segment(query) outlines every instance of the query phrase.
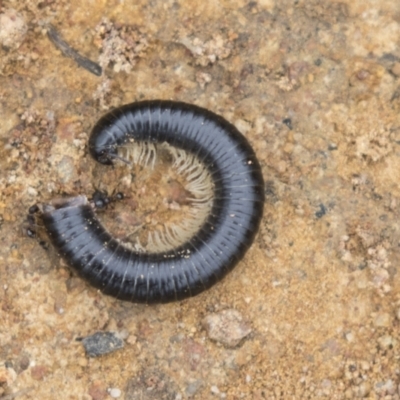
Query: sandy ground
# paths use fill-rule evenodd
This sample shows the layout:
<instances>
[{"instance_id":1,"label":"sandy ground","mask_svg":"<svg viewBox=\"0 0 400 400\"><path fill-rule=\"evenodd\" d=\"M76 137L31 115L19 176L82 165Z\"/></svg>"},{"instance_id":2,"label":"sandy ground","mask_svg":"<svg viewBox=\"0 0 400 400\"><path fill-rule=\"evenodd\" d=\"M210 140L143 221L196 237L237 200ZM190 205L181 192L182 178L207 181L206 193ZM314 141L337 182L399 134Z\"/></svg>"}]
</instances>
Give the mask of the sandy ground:
<instances>
[{"instance_id":1,"label":"sandy ground","mask_svg":"<svg viewBox=\"0 0 400 400\"><path fill-rule=\"evenodd\" d=\"M158 1L11 0L0 2L0 116L0 399L197 399L400 399L400 272L400 185L400 2L392 0L360 0ZM244 259L226 279L198 297L179 303L151 307L121 302L100 293L75 276L53 252L26 236L26 216L29 206L64 194L91 193L109 174L99 169L87 154L86 143L92 126L107 109L137 100L157 98L180 100L203 106L228 118L247 136L259 157L266 183L265 213L258 237ZM211 338L202 321L214 313L221 319L227 310L236 310L243 319L245 337L235 346ZM97 358L88 357L79 339L99 331L115 332L124 342L124 348ZM49 22L73 48L103 66L103 75L96 76L62 54L47 37L46 27Z\"/></svg>"}]
</instances>

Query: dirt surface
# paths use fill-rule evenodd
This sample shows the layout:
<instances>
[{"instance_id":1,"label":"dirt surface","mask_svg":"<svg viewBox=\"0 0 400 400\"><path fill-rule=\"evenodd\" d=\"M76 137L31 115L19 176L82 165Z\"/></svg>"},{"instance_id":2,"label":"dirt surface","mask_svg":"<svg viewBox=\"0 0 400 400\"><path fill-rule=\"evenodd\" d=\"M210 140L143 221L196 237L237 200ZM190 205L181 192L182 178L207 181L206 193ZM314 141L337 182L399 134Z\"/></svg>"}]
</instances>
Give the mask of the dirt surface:
<instances>
[{"instance_id":1,"label":"dirt surface","mask_svg":"<svg viewBox=\"0 0 400 400\"><path fill-rule=\"evenodd\" d=\"M158 1L0 0L0 399L202 399L354 399L400 399L400 298L400 186L400 2L392 0L360 0ZM151 307L126 303L104 296L73 274L57 256L26 235L26 216L29 206L65 194L92 194L106 169L101 172L87 153L86 142L92 126L107 109L137 100L158 98L180 100L200 105L226 117L249 139L259 157L266 183L266 205L261 230L245 258L228 277L207 292L183 302ZM87 357L80 339L100 331L115 332L124 342L124 348L96 358ZM99 77L63 54L46 35L50 23L72 48L104 68ZM210 335L203 321L212 318L228 332L230 323L241 340L230 346ZM227 313L236 317L221 320Z\"/></svg>"}]
</instances>

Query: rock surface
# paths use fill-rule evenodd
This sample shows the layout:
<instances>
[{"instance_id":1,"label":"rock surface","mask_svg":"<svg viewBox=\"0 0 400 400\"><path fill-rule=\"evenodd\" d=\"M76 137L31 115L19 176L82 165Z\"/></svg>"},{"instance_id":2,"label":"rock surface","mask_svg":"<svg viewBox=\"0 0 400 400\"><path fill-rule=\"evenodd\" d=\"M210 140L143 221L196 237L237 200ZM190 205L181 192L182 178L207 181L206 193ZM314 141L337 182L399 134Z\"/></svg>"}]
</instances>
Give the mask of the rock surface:
<instances>
[{"instance_id":1,"label":"rock surface","mask_svg":"<svg viewBox=\"0 0 400 400\"><path fill-rule=\"evenodd\" d=\"M71 399L96 400L112 398L109 389L121 389L120 399L322 399L399 399L400 244L400 45L400 2L396 0L366 0L150 1L6 0L0 3L0 16L8 21L0 27L0 398L54 400L55 393ZM221 283L197 297L179 303L148 307L120 302L98 292L69 270L50 246L41 228L27 221L27 209L36 203L64 195L125 192L126 197L99 216L121 241L144 225L155 226L161 223L158 212L172 212L158 195L159 180L149 181L145 171L122 173L120 168L98 167L87 153L87 140L93 125L107 109L138 100L159 98L194 103L220 114L236 125L252 144L264 170L266 199L264 215L255 243L235 269ZM230 309L238 311L253 331L232 349L212 340L201 324L206 316ZM88 358L81 343L74 340L100 331L124 332L125 349L98 358ZM45 23L51 23L71 47L104 67L102 76L96 76L64 56L47 38ZM177 203L176 211L185 216L186 193L176 187L169 189ZM36 240L24 235L28 227L37 231Z\"/></svg>"}]
</instances>

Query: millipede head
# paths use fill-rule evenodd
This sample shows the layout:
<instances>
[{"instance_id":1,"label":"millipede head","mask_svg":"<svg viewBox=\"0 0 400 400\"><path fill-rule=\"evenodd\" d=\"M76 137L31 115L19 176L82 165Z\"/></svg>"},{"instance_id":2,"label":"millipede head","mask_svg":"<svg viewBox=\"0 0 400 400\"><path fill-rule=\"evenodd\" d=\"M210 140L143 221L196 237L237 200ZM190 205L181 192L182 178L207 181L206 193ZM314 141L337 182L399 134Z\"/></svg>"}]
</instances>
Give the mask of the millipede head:
<instances>
[{"instance_id":1,"label":"millipede head","mask_svg":"<svg viewBox=\"0 0 400 400\"><path fill-rule=\"evenodd\" d=\"M95 153L94 158L100 163L106 165L113 165L113 162L118 156L116 148L109 148L105 149L104 148L100 149L94 149L91 154Z\"/></svg>"},{"instance_id":2,"label":"millipede head","mask_svg":"<svg viewBox=\"0 0 400 400\"><path fill-rule=\"evenodd\" d=\"M112 140L112 136L104 134L104 126L95 127L93 131L103 133L99 135L93 135L93 132L89 140L89 144L88 148L91 155L96 161L104 165L112 165L116 157L118 157L118 148L116 144Z\"/></svg>"}]
</instances>

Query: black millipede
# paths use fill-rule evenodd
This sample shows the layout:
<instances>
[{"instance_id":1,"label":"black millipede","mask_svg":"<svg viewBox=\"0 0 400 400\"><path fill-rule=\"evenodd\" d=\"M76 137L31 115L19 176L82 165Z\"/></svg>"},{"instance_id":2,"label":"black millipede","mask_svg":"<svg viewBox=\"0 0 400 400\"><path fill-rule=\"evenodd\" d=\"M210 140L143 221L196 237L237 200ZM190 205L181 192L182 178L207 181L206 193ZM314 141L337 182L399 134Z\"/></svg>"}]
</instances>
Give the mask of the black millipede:
<instances>
[{"instance_id":1,"label":"black millipede","mask_svg":"<svg viewBox=\"0 0 400 400\"><path fill-rule=\"evenodd\" d=\"M165 143L178 151L184 151L199 162L212 181L212 196L204 220L195 232L182 243L165 250L144 252L131 248L112 236L97 219L94 205L84 195L55 201L42 205L42 220L50 240L60 255L81 276L104 293L123 300L141 303L163 303L180 300L199 294L221 280L242 258L252 243L259 227L263 211L264 199L264 182L259 163L253 150L245 137L230 123L220 116L201 107L181 102L154 100L132 103L113 110L101 118L93 128L88 145L90 154L97 162L107 165L112 165L119 160L125 161L119 150L126 148L128 144L150 146ZM200 178L194 178L200 188ZM183 162L182 168L192 164ZM200 169L193 165L192 170Z\"/></svg>"}]
</instances>

